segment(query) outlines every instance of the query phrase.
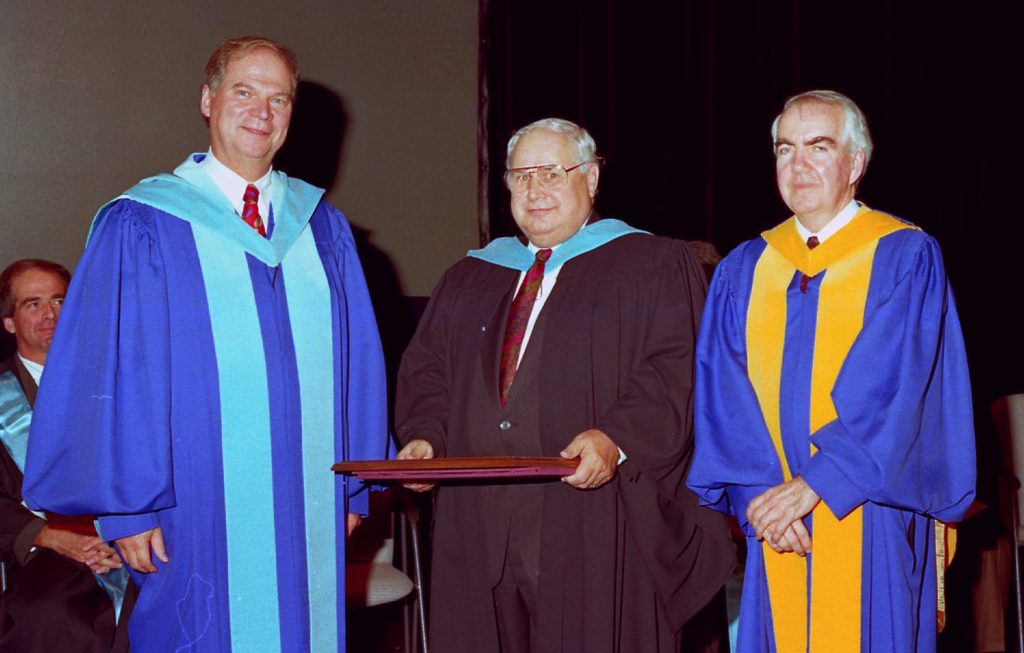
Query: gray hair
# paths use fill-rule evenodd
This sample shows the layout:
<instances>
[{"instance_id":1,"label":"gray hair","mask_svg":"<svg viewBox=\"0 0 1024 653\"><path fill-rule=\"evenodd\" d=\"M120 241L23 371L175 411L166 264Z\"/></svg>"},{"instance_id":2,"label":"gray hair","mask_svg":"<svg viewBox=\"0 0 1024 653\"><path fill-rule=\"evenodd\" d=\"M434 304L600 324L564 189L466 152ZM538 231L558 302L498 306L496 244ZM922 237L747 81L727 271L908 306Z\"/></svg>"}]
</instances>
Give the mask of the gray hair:
<instances>
[{"instance_id":1,"label":"gray hair","mask_svg":"<svg viewBox=\"0 0 1024 653\"><path fill-rule=\"evenodd\" d=\"M786 100L783 109L773 122L771 130L773 146L776 141L778 127L782 114L793 105L805 102L818 102L842 107L844 118L842 137L843 145L847 146L852 152L863 152L865 156L864 165L865 171L872 155L873 145L869 131L866 118L860 108L848 97L835 91L827 90L812 90L792 96Z\"/></svg>"},{"instance_id":2,"label":"gray hair","mask_svg":"<svg viewBox=\"0 0 1024 653\"><path fill-rule=\"evenodd\" d=\"M513 151L519 140L526 135L539 130L547 131L567 135L577 151L578 159L576 163L591 162L596 160L596 145L594 140L587 130L568 120L557 118L545 118L531 123L515 132L508 142L506 164L507 168L511 166L511 159ZM585 173L589 168L588 164L581 169Z\"/></svg>"}]
</instances>

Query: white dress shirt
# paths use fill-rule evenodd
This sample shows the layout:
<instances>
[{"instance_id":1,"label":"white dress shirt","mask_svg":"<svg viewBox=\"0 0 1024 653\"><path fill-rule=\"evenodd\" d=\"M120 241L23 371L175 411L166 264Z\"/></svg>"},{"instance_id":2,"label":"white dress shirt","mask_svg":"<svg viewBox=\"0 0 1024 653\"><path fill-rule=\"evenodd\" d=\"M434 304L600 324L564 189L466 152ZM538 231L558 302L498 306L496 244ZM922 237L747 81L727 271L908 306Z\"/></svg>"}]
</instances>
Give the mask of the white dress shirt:
<instances>
[{"instance_id":1,"label":"white dress shirt","mask_svg":"<svg viewBox=\"0 0 1024 653\"><path fill-rule=\"evenodd\" d=\"M18 354L20 360L34 380L38 387L43 372L44 366L27 359Z\"/></svg>"},{"instance_id":2,"label":"white dress shirt","mask_svg":"<svg viewBox=\"0 0 1024 653\"><path fill-rule=\"evenodd\" d=\"M535 324L540 312L552 291L562 266L560 264L550 268L546 266L537 297L532 308L519 352L517 363L517 369L525 352ZM527 246L531 253L536 254L541 248L528 241ZM516 288L517 293L525 278L527 271L520 273ZM628 457L619 446L619 458L617 464L622 464ZM550 247L553 254L561 244Z\"/></svg>"},{"instance_id":3,"label":"white dress shirt","mask_svg":"<svg viewBox=\"0 0 1024 653\"><path fill-rule=\"evenodd\" d=\"M221 190L231 203L237 214L241 216L244 205L243 197L247 186L251 183L259 190L259 197L257 203L261 217L269 233L270 200L268 192L272 184L271 168L263 177L253 182L249 182L226 166L214 156L211 149L199 165L206 170L214 184Z\"/></svg>"},{"instance_id":4,"label":"white dress shirt","mask_svg":"<svg viewBox=\"0 0 1024 653\"><path fill-rule=\"evenodd\" d=\"M851 202L847 205L817 233L810 232L798 219L794 221L799 234L803 242L807 242L808 238L812 236L817 236L819 244L823 244L826 240L836 233L850 222L859 210L860 206L855 200L851 200Z\"/></svg>"}]
</instances>

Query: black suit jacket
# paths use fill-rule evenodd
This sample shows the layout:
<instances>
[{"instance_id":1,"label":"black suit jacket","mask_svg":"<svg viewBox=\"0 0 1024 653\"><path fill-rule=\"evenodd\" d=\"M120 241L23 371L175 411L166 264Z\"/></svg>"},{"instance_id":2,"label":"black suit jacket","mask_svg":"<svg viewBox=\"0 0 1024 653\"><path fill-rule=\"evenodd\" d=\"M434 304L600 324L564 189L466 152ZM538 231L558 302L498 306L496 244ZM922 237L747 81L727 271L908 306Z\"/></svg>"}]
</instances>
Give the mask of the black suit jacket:
<instances>
[{"instance_id":1,"label":"black suit jacket","mask_svg":"<svg viewBox=\"0 0 1024 653\"><path fill-rule=\"evenodd\" d=\"M5 448L0 446L0 560L10 565L24 565L33 541L46 522L27 509L22 503L21 489L23 480L23 475ZM0 364L0 373L11 372L15 375L30 405L34 405L37 389L37 384L16 355Z\"/></svg>"},{"instance_id":2,"label":"black suit jacket","mask_svg":"<svg viewBox=\"0 0 1024 653\"><path fill-rule=\"evenodd\" d=\"M114 645L115 631L114 607L109 597L98 585L89 568L48 549L31 550L33 541L46 522L22 505L22 474L5 447L0 444L0 555L6 569L6 589L0 598L0 653L51 653L55 651L71 651L87 653L109 653ZM15 374L30 405L34 405L38 387L16 354L0 365L0 373L10 371ZM115 650L127 651L127 641L122 634Z\"/></svg>"}]
</instances>

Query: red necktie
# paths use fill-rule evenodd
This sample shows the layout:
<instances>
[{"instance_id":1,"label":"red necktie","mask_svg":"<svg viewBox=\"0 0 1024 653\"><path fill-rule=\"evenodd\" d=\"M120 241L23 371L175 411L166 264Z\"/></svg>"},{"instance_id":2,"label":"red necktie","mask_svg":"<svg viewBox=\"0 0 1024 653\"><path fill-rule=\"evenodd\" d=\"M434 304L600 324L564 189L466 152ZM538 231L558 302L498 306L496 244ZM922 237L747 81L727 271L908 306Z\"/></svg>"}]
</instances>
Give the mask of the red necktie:
<instances>
[{"instance_id":1,"label":"red necktie","mask_svg":"<svg viewBox=\"0 0 1024 653\"><path fill-rule=\"evenodd\" d=\"M812 250L820 244L817 236L812 235L808 239L806 244L809 250ZM802 274L800 285L801 292L806 293L807 286L810 279L806 274Z\"/></svg>"},{"instance_id":2,"label":"red necktie","mask_svg":"<svg viewBox=\"0 0 1024 653\"><path fill-rule=\"evenodd\" d=\"M552 253L552 249L542 249L537 251L535 261L527 272L511 306L501 354L499 382L501 402L504 406L517 370L519 355L530 316L540 288L544 273L545 263Z\"/></svg>"},{"instance_id":3,"label":"red necktie","mask_svg":"<svg viewBox=\"0 0 1024 653\"><path fill-rule=\"evenodd\" d=\"M259 191L256 186L249 184L246 188L243 197L243 203L242 219L261 236L266 237L266 233L263 221L260 215L258 205Z\"/></svg>"}]
</instances>

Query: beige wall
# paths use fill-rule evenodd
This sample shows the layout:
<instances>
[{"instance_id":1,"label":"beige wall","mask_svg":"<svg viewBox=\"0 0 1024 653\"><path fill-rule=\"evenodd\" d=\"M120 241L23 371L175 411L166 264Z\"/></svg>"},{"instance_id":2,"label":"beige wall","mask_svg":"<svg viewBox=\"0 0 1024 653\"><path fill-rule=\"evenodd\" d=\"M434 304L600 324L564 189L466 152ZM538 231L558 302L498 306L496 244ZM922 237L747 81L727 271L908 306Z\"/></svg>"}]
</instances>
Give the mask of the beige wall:
<instances>
[{"instance_id":1,"label":"beige wall","mask_svg":"<svg viewBox=\"0 0 1024 653\"><path fill-rule=\"evenodd\" d=\"M370 243L391 258L405 294L427 295L442 271L477 243L476 198L477 3L470 0L310 0L290 6L282 2L184 0L164 3L3 0L0 24L0 266L25 256L52 258L72 267L78 260L95 209L139 179L175 167L189 152L207 149L206 128L198 113L199 89L206 57L225 37L261 33L288 44L298 55L303 79L323 86L338 97L348 120L340 152L340 167L328 199L345 212L354 226L370 231Z\"/></svg>"}]
</instances>

